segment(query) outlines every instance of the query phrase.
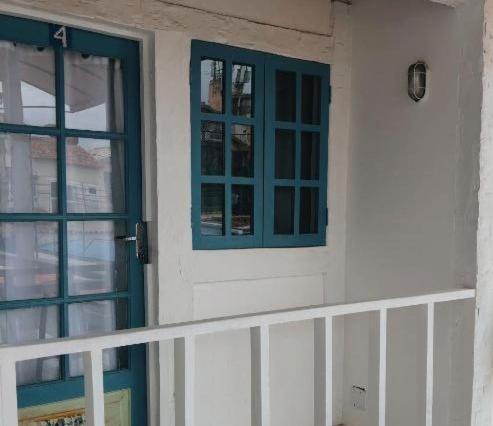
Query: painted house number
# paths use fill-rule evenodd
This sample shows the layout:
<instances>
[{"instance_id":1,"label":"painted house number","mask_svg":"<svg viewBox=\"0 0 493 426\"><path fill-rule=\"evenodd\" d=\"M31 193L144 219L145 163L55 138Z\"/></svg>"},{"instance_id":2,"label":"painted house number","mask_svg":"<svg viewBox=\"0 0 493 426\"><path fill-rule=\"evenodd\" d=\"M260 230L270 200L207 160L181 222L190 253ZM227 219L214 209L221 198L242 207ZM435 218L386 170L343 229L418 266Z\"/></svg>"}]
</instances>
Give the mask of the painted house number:
<instances>
[{"instance_id":1,"label":"painted house number","mask_svg":"<svg viewBox=\"0 0 493 426\"><path fill-rule=\"evenodd\" d=\"M67 46L67 30L65 26L61 26L53 35L53 37L56 41L57 40L61 41L63 47L66 48Z\"/></svg>"}]
</instances>

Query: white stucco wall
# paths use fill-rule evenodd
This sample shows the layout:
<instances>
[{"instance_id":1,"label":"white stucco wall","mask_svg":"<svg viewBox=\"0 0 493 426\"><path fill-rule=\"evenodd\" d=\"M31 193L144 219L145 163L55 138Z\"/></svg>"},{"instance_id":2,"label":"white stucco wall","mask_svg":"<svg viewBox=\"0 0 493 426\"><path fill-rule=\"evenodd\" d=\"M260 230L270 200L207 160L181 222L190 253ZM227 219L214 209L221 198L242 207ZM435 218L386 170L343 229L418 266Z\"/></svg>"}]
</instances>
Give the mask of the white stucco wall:
<instances>
[{"instance_id":1,"label":"white stucco wall","mask_svg":"<svg viewBox=\"0 0 493 426\"><path fill-rule=\"evenodd\" d=\"M471 2L455 9L422 0L356 0L352 7L353 28L352 95L347 251L346 294L349 300L418 293L449 288L475 285L475 251L481 88L481 58L482 2ZM411 426L424 424L425 382L425 314L421 309L408 309L389 314L387 423L392 425ZM471 393L473 307L461 305L450 309L439 308L437 314L435 413L434 425L469 425ZM348 426L375 424L376 381L378 345L374 316L347 319L345 326L345 386L344 423ZM416 105L407 95L407 67L418 59L427 61L430 69L428 98ZM369 410L365 413L352 408L349 397L352 384L368 385Z\"/></svg>"},{"instance_id":2,"label":"white stucco wall","mask_svg":"<svg viewBox=\"0 0 493 426\"><path fill-rule=\"evenodd\" d=\"M3 12L89 27L112 33L135 31L135 37L147 39L143 54L147 62L144 71L147 118L155 113L155 124L148 120L145 154L146 216L152 223L152 265L147 271L149 282L149 322L165 323L272 309L340 301L344 299L347 150L349 117L350 39L348 6L321 0L302 1L296 0L246 2L237 0L225 3L221 1L180 0L185 7L161 0L99 0L14 0L0 3ZM189 74L190 42L196 38L327 63L335 62L332 72L333 100L331 110L329 183L330 227L327 247L287 249L210 251L192 251L190 219L190 135ZM245 426L250 424L249 365L249 338L243 332L199 338L197 349L197 426ZM311 322L272 329L272 426L310 426L313 421L313 332ZM171 425L173 418L173 375L172 352L168 343L160 345L159 372L151 367L152 419L157 421L160 408L162 425ZM343 322L336 324L335 383L335 422L340 422L342 414L342 378ZM340 17L334 27L332 9Z\"/></svg>"}]
</instances>

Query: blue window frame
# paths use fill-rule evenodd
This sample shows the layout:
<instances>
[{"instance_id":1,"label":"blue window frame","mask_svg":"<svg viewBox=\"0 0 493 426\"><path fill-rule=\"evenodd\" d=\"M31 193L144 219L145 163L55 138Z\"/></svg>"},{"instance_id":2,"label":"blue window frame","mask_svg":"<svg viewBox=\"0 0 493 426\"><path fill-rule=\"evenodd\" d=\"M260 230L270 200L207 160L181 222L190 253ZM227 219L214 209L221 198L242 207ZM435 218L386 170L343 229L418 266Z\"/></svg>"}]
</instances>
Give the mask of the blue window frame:
<instances>
[{"instance_id":1,"label":"blue window frame","mask_svg":"<svg viewBox=\"0 0 493 426\"><path fill-rule=\"evenodd\" d=\"M327 187L328 121L330 97L330 65L294 59L207 42L193 41L191 59L192 187L192 224L194 249L216 249L262 247L325 246L327 219Z\"/></svg>"}]
</instances>

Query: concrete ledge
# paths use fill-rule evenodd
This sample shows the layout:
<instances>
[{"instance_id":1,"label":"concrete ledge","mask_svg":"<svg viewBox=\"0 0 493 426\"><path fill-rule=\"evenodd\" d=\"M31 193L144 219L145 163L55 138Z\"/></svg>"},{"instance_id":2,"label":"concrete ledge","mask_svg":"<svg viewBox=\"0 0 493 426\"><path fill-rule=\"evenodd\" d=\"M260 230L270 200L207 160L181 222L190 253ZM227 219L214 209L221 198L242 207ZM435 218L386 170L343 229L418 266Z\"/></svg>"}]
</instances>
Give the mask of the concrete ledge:
<instances>
[{"instance_id":1,"label":"concrete ledge","mask_svg":"<svg viewBox=\"0 0 493 426\"><path fill-rule=\"evenodd\" d=\"M429 0L436 3L438 3L443 4L452 7L456 7L461 5L467 2L469 0Z\"/></svg>"}]
</instances>

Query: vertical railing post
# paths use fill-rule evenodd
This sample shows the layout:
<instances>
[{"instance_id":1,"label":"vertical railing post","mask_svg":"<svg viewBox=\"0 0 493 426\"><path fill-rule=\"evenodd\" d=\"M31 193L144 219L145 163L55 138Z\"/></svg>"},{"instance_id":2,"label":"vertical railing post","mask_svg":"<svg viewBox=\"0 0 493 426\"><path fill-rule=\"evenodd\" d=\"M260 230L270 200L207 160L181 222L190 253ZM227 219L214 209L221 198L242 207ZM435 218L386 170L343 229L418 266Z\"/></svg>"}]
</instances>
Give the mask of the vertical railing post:
<instances>
[{"instance_id":1,"label":"vertical railing post","mask_svg":"<svg viewBox=\"0 0 493 426\"><path fill-rule=\"evenodd\" d=\"M435 308L434 303L429 303L427 306L427 357L426 380L426 426L432 426L433 418L433 402L434 396L433 392L434 388L434 324Z\"/></svg>"},{"instance_id":2,"label":"vertical railing post","mask_svg":"<svg viewBox=\"0 0 493 426\"><path fill-rule=\"evenodd\" d=\"M94 350L83 353L84 373L85 407L86 422L87 426L105 426L104 399L103 368L102 351L100 350Z\"/></svg>"},{"instance_id":3,"label":"vertical railing post","mask_svg":"<svg viewBox=\"0 0 493 426\"><path fill-rule=\"evenodd\" d=\"M379 395L378 426L385 426L386 422L386 390L387 368L387 309L380 309L379 334Z\"/></svg>"},{"instance_id":4,"label":"vertical railing post","mask_svg":"<svg viewBox=\"0 0 493 426\"><path fill-rule=\"evenodd\" d=\"M251 342L251 422L252 426L270 426L270 370L269 366L270 360L269 337L269 325L255 327L250 328Z\"/></svg>"},{"instance_id":5,"label":"vertical railing post","mask_svg":"<svg viewBox=\"0 0 493 426\"><path fill-rule=\"evenodd\" d=\"M15 362L0 359L0 426L7 426L18 425L17 391L16 386L16 369Z\"/></svg>"},{"instance_id":6,"label":"vertical railing post","mask_svg":"<svg viewBox=\"0 0 493 426\"><path fill-rule=\"evenodd\" d=\"M332 317L325 317L314 319L314 414L315 426L332 426L332 381L333 377L332 370Z\"/></svg>"},{"instance_id":7,"label":"vertical railing post","mask_svg":"<svg viewBox=\"0 0 493 426\"><path fill-rule=\"evenodd\" d=\"M177 338L174 341L175 367L175 426L194 426L194 403L195 381L195 336L187 336L189 337Z\"/></svg>"}]
</instances>

